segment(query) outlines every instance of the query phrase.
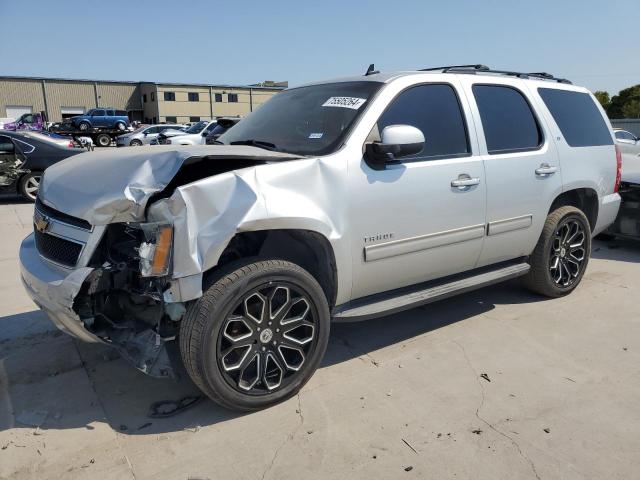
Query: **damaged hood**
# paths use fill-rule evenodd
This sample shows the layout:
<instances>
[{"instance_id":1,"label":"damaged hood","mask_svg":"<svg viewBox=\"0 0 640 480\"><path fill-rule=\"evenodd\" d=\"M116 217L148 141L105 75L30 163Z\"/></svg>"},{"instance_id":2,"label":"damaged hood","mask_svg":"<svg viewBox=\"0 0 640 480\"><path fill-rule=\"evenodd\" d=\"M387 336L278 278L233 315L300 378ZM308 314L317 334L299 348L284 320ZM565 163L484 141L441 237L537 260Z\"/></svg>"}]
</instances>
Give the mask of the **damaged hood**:
<instances>
[{"instance_id":1,"label":"damaged hood","mask_svg":"<svg viewBox=\"0 0 640 480\"><path fill-rule=\"evenodd\" d=\"M145 210L150 197L164 190L185 164L197 162L213 162L224 159L226 171L247 167L247 161L255 160L257 164L302 158L295 155L270 151L251 146L204 145L200 146L157 146L137 148L107 149L75 155L48 168L39 189L39 199L51 207L72 216L83 219L94 225L103 225L116 222L144 221Z\"/></svg>"}]
</instances>

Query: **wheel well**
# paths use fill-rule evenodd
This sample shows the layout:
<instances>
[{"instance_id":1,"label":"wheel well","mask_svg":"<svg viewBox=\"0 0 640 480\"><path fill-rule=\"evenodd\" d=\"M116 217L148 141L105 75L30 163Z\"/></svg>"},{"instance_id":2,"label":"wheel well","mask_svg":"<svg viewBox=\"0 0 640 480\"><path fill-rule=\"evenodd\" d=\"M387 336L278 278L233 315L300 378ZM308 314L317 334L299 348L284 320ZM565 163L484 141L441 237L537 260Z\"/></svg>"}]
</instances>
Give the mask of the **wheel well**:
<instances>
[{"instance_id":1,"label":"wheel well","mask_svg":"<svg viewBox=\"0 0 640 480\"><path fill-rule=\"evenodd\" d=\"M330 243L324 236L316 232L305 230L265 230L263 231L241 232L234 236L221 255L217 265L205 273L203 280L203 285L207 284L209 278L226 265L243 258L252 257L260 259L277 259L286 260L296 264L308 271L318 282L324 291L330 308L335 305L337 290L337 271L334 253Z\"/></svg>"},{"instance_id":2,"label":"wheel well","mask_svg":"<svg viewBox=\"0 0 640 480\"><path fill-rule=\"evenodd\" d=\"M588 188L580 188L564 192L557 197L552 204L549 213L562 206L573 206L579 209L584 213L588 220L592 231L595 227L598 215L598 197L595 190Z\"/></svg>"}]
</instances>

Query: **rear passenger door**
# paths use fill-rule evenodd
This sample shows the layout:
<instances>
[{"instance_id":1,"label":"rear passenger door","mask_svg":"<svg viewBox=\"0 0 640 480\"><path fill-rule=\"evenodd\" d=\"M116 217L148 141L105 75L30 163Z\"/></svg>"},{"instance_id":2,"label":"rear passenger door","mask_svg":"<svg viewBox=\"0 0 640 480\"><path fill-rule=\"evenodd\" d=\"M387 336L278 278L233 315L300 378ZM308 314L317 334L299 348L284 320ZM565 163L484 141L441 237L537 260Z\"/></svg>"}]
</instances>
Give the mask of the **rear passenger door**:
<instances>
[{"instance_id":1,"label":"rear passenger door","mask_svg":"<svg viewBox=\"0 0 640 480\"><path fill-rule=\"evenodd\" d=\"M528 255L532 252L541 232L553 199L562 192L562 182L557 151L548 129L540 116L536 114L524 82L510 79L496 79L494 83L484 83L473 77L463 77L463 82L470 101L478 130L478 136L486 174L487 198L487 220L486 235L478 266L483 266Z\"/></svg>"}]
</instances>

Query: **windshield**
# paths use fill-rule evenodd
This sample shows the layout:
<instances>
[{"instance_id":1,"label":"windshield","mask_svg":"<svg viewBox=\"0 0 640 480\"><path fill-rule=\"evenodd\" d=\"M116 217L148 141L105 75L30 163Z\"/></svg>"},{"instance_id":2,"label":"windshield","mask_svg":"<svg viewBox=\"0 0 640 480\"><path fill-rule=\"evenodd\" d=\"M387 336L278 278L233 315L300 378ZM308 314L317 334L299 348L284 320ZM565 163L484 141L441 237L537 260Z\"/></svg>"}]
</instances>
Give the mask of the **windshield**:
<instances>
[{"instance_id":1,"label":"windshield","mask_svg":"<svg viewBox=\"0 0 640 480\"><path fill-rule=\"evenodd\" d=\"M273 150L302 155L325 155L331 153L340 147L347 132L366 107L367 103L381 87L381 83L369 81L357 81L315 85L283 91L273 97L257 110L218 138L219 142L229 145L234 143L257 144L271 144Z\"/></svg>"},{"instance_id":2,"label":"windshield","mask_svg":"<svg viewBox=\"0 0 640 480\"><path fill-rule=\"evenodd\" d=\"M209 122L203 121L201 121L196 123L184 131L189 134L195 134L199 133L206 127Z\"/></svg>"}]
</instances>

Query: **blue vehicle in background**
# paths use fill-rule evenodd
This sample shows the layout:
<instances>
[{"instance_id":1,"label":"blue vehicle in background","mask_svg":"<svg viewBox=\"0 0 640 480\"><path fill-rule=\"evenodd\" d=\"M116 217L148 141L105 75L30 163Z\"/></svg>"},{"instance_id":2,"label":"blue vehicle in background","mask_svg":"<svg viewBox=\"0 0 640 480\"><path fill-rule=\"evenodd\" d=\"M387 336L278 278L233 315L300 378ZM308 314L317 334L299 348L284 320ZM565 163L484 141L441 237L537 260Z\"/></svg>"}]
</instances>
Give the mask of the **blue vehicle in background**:
<instances>
[{"instance_id":1,"label":"blue vehicle in background","mask_svg":"<svg viewBox=\"0 0 640 480\"><path fill-rule=\"evenodd\" d=\"M118 110L111 108L98 108L91 109L86 113L82 115L71 117L66 121L74 128L84 132L96 128L112 129L122 131L126 130L130 125L129 119L126 111L122 110Z\"/></svg>"}]
</instances>

